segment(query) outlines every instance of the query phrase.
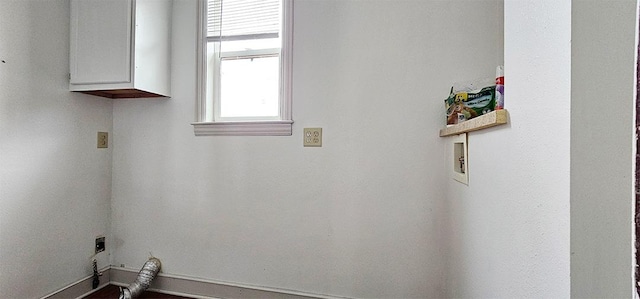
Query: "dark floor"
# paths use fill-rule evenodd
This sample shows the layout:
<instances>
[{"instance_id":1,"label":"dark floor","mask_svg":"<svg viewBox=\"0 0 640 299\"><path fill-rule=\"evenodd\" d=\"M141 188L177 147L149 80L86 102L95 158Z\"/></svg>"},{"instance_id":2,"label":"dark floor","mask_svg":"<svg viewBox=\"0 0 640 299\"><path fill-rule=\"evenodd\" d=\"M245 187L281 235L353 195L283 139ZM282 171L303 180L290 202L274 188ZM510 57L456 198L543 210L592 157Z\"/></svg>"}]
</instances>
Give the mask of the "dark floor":
<instances>
[{"instance_id":1,"label":"dark floor","mask_svg":"<svg viewBox=\"0 0 640 299\"><path fill-rule=\"evenodd\" d=\"M96 292L84 297L84 299L118 299L120 292L118 286L114 285L109 285ZM137 298L144 299L189 299L186 297L171 295L158 293L154 292L146 291Z\"/></svg>"}]
</instances>

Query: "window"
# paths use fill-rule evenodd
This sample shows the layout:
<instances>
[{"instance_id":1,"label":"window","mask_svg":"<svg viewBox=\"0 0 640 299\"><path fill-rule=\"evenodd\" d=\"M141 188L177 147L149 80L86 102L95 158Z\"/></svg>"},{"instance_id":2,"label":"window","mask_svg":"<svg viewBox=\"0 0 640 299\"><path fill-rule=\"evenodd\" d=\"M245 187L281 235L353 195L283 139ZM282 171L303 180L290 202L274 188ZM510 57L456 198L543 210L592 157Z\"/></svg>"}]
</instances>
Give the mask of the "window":
<instances>
[{"instance_id":1,"label":"window","mask_svg":"<svg viewBox=\"0 0 640 299\"><path fill-rule=\"evenodd\" d=\"M291 90L292 0L199 0L198 76L198 121L193 124L196 135L292 135L291 100Z\"/></svg>"}]
</instances>

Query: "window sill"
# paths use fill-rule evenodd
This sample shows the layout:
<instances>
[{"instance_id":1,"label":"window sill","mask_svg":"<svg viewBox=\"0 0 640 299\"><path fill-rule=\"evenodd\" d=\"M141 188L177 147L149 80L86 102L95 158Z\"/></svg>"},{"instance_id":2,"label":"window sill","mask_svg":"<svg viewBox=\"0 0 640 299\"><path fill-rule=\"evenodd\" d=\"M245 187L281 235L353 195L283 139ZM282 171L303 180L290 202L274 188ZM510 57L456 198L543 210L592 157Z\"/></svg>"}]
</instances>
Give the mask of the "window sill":
<instances>
[{"instance_id":1,"label":"window sill","mask_svg":"<svg viewBox=\"0 0 640 299\"><path fill-rule=\"evenodd\" d=\"M293 120L281 120L279 121L257 121L235 122L203 122L191 123L194 127L194 132L196 136L291 136Z\"/></svg>"}]
</instances>

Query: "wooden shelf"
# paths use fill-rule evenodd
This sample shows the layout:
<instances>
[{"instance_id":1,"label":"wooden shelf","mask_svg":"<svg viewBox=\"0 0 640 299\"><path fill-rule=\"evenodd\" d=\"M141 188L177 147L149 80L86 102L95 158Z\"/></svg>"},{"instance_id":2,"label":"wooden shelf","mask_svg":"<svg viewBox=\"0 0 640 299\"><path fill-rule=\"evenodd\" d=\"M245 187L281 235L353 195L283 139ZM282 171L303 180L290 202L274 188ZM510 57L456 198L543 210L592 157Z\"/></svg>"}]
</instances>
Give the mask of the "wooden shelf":
<instances>
[{"instance_id":1,"label":"wooden shelf","mask_svg":"<svg viewBox=\"0 0 640 299\"><path fill-rule=\"evenodd\" d=\"M450 136L483 129L500 125L507 123L508 114L507 110L501 109L503 110L497 110L461 123L444 128L440 130L440 137Z\"/></svg>"}]
</instances>

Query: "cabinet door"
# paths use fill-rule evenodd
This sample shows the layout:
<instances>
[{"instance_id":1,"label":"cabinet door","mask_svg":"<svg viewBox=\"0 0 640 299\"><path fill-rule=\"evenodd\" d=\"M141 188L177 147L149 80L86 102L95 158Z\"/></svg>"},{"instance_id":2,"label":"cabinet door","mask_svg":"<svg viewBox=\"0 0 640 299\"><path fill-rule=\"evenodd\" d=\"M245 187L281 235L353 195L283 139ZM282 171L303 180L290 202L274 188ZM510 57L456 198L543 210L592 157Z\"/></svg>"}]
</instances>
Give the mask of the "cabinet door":
<instances>
[{"instance_id":1,"label":"cabinet door","mask_svg":"<svg viewBox=\"0 0 640 299\"><path fill-rule=\"evenodd\" d=\"M71 83L76 84L105 83L122 83L131 82L132 5L132 0L71 0L71 22L70 61Z\"/></svg>"}]
</instances>

